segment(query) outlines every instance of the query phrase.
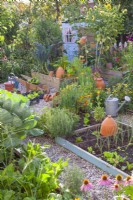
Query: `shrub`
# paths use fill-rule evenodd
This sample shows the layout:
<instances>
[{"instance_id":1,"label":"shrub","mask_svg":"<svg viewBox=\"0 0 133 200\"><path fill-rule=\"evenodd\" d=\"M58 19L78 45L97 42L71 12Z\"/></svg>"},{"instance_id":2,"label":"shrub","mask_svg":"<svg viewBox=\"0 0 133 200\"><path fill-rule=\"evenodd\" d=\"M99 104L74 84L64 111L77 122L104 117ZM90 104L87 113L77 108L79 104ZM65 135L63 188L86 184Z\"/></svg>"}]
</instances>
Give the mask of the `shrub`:
<instances>
[{"instance_id":1,"label":"shrub","mask_svg":"<svg viewBox=\"0 0 133 200\"><path fill-rule=\"evenodd\" d=\"M60 106L61 108L65 108L70 110L74 112L78 112L78 100L81 95L82 97L83 92L82 88L79 87L77 83L73 83L69 85L68 85L60 91Z\"/></svg>"},{"instance_id":2,"label":"shrub","mask_svg":"<svg viewBox=\"0 0 133 200\"><path fill-rule=\"evenodd\" d=\"M82 184L82 181L84 177L84 173L83 172L78 166L74 165L73 166L69 167L71 166L67 167L67 168L64 173L63 175L64 179L64 187L69 189L70 191L70 193L71 191L73 195L77 195L81 194L80 188Z\"/></svg>"},{"instance_id":3,"label":"shrub","mask_svg":"<svg viewBox=\"0 0 133 200\"><path fill-rule=\"evenodd\" d=\"M47 109L45 113L43 114L42 115L39 122L39 126L40 126L47 130L48 133L53 137L65 135L67 135L71 134L75 126L79 119L79 117L71 112L63 108L64 109L56 108L50 108L52 109Z\"/></svg>"}]
</instances>

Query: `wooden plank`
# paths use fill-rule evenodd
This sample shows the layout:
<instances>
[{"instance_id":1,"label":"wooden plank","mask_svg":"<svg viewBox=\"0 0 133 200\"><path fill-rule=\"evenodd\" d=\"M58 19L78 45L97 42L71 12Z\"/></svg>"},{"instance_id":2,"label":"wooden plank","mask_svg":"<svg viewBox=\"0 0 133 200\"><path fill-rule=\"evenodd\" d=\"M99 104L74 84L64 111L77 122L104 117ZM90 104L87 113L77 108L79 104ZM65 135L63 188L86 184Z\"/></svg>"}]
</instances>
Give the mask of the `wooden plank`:
<instances>
[{"instance_id":1,"label":"wooden plank","mask_svg":"<svg viewBox=\"0 0 133 200\"><path fill-rule=\"evenodd\" d=\"M74 132L75 134L82 133L90 129L94 129L100 127L101 124L94 124L96 125L89 126L79 129L75 130Z\"/></svg>"}]
</instances>

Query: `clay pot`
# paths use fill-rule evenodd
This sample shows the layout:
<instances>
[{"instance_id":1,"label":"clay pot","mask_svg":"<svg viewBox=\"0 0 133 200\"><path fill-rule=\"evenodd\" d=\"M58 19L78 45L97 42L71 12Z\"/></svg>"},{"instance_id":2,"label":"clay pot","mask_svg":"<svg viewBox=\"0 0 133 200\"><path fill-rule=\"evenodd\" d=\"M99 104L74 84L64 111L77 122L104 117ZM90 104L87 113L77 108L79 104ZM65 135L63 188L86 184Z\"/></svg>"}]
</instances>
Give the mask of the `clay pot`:
<instances>
[{"instance_id":1,"label":"clay pot","mask_svg":"<svg viewBox=\"0 0 133 200\"><path fill-rule=\"evenodd\" d=\"M50 71L49 74L49 76L53 77L54 73L54 71Z\"/></svg>"},{"instance_id":2,"label":"clay pot","mask_svg":"<svg viewBox=\"0 0 133 200\"><path fill-rule=\"evenodd\" d=\"M116 134L118 128L117 125L116 121L110 116L112 115L108 115L104 120L101 125L101 127L100 131L101 135L106 137L107 136L111 136L115 134Z\"/></svg>"},{"instance_id":3,"label":"clay pot","mask_svg":"<svg viewBox=\"0 0 133 200\"><path fill-rule=\"evenodd\" d=\"M58 67L57 71L56 72L56 78L62 78L64 76L65 72L63 68L62 67Z\"/></svg>"},{"instance_id":4,"label":"clay pot","mask_svg":"<svg viewBox=\"0 0 133 200\"><path fill-rule=\"evenodd\" d=\"M105 88L105 84L103 80L103 78L97 78L95 79L96 85L96 87L99 89L104 89Z\"/></svg>"},{"instance_id":5,"label":"clay pot","mask_svg":"<svg viewBox=\"0 0 133 200\"><path fill-rule=\"evenodd\" d=\"M80 38L79 42L82 46L83 45L86 43L87 39L87 38L88 37L84 36Z\"/></svg>"},{"instance_id":6,"label":"clay pot","mask_svg":"<svg viewBox=\"0 0 133 200\"><path fill-rule=\"evenodd\" d=\"M9 91L13 91L14 87L14 83L10 82L6 82L5 84L4 82L5 90Z\"/></svg>"}]
</instances>

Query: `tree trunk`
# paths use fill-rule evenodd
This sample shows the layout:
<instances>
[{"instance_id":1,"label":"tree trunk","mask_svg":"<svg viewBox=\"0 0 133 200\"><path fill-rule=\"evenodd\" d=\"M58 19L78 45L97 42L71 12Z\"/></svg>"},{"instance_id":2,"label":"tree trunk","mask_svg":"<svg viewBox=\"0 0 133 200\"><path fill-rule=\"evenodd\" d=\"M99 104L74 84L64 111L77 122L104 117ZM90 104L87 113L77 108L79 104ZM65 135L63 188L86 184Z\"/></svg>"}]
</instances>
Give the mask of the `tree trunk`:
<instances>
[{"instance_id":1,"label":"tree trunk","mask_svg":"<svg viewBox=\"0 0 133 200\"><path fill-rule=\"evenodd\" d=\"M56 20L58 21L60 13L59 3L58 0L55 0L56 4Z\"/></svg>"}]
</instances>

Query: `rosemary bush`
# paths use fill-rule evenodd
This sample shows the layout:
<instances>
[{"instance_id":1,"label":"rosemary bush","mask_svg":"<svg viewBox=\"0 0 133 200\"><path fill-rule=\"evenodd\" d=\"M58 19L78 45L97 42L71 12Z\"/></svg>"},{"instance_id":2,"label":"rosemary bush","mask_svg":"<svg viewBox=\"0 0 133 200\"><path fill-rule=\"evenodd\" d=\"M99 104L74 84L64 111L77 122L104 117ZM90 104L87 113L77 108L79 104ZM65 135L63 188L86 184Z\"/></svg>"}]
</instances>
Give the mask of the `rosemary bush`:
<instances>
[{"instance_id":1,"label":"rosemary bush","mask_svg":"<svg viewBox=\"0 0 133 200\"><path fill-rule=\"evenodd\" d=\"M56 108L52 108L50 109L46 109L46 112L43 114L42 115L40 119L39 125L44 127L43 128L53 137L65 135L67 135L71 134L76 124L79 120L79 119L78 115L74 114L71 112L63 108L64 109Z\"/></svg>"}]
</instances>

